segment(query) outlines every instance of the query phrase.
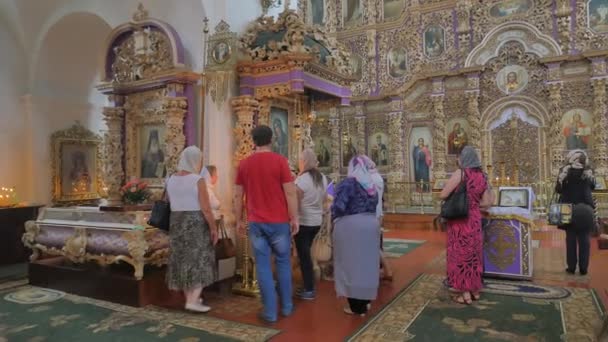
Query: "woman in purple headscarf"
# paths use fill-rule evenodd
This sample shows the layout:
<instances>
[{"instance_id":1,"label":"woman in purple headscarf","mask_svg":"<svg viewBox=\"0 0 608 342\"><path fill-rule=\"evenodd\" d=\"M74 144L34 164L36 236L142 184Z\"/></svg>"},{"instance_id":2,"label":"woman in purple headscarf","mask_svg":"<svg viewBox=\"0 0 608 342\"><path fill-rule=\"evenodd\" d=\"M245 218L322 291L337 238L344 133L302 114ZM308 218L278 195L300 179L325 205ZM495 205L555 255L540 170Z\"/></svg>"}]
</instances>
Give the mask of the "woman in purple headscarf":
<instances>
[{"instance_id":1,"label":"woman in purple headscarf","mask_svg":"<svg viewBox=\"0 0 608 342\"><path fill-rule=\"evenodd\" d=\"M353 157L349 164L348 171L348 177L338 185L332 207L332 218L334 222L333 239L335 288L339 297L347 297L349 305L343 310L348 314L365 315L369 309L370 301L376 299L379 282L379 275L380 255L378 248L380 241L380 226L376 214L376 208L378 201L378 190L368 166L373 164L369 158L363 155Z\"/></svg>"}]
</instances>

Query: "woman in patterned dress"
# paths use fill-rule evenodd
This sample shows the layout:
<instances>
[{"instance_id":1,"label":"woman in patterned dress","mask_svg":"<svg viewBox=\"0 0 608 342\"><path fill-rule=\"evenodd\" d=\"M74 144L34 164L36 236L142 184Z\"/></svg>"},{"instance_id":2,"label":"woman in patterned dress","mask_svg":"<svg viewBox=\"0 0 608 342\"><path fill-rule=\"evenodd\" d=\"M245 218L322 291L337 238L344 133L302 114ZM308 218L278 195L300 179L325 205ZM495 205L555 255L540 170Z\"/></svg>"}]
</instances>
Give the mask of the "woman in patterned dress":
<instances>
[{"instance_id":1,"label":"woman in patterned dress","mask_svg":"<svg viewBox=\"0 0 608 342\"><path fill-rule=\"evenodd\" d=\"M458 161L460 169L456 170L446 184L440 195L440 199L445 199L460 185L461 181L466 182L467 195L469 208L467 217L447 221L447 230L448 234L447 245L447 273L449 285L456 293L452 299L461 304L471 304L473 300L479 300L482 284L483 262L482 258L483 240L481 230L481 215L480 208L488 205L491 201L491 193L488 189L487 178L481 168L481 163L477 154L472 147L466 145L460 153Z\"/></svg>"},{"instance_id":2,"label":"woman in patterned dress","mask_svg":"<svg viewBox=\"0 0 608 342\"><path fill-rule=\"evenodd\" d=\"M203 304L201 297L202 290L217 280L217 273L214 246L218 239L217 230L211 207L206 183L204 178L200 175L203 161L201 149L194 146L188 146L181 154L177 168L177 172L169 177L166 184L166 192L171 205L170 228L169 232L170 242L170 253L166 277L166 281L169 289L184 292L186 299L185 310L197 312L208 312L211 308Z\"/></svg>"}]
</instances>

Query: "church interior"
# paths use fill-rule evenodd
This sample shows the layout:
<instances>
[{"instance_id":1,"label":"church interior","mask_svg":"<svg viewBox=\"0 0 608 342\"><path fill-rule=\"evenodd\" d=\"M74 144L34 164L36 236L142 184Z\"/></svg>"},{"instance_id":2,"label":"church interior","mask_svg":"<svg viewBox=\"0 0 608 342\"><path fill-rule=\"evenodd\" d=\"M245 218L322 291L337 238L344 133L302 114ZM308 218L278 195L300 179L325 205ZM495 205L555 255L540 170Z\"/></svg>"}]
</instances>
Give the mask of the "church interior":
<instances>
[{"instance_id":1,"label":"church interior","mask_svg":"<svg viewBox=\"0 0 608 342\"><path fill-rule=\"evenodd\" d=\"M444 341L608 341L608 271L608 93L608 0L121 0L0 0L0 145L4 161L0 179L0 342L7 341ZM296 176L304 150L313 149L319 171L336 186L352 176L349 162L362 154L370 158L383 180L381 242L386 263L375 299L365 315L345 315L345 300L336 293L331 212L323 212L323 228L312 246L316 293L315 300L294 299L294 313L271 324L257 317L263 307L251 237L235 227L247 219L234 214L238 164L255 152L252 129L265 125L272 129L271 151L284 157ZM185 296L168 288L165 279L171 253L169 233L150 224L157 203L164 198L166 179L177 171L183 149L193 145L199 147L206 170L215 170L214 192L220 204L222 239L232 247L232 253L217 258L217 278L203 293L212 310L203 314L184 310ZM454 301L450 291L451 225L444 215L442 191L462 164L463 146L473 147L493 202L484 210L479 249L483 278L482 298L469 305ZM566 251L572 228L558 229L576 219L574 203L563 205L556 192L565 166L576 168L572 156L583 154L593 175L593 223L587 234L588 269L570 273ZM303 281L295 246L290 253L294 287Z\"/></svg>"}]
</instances>

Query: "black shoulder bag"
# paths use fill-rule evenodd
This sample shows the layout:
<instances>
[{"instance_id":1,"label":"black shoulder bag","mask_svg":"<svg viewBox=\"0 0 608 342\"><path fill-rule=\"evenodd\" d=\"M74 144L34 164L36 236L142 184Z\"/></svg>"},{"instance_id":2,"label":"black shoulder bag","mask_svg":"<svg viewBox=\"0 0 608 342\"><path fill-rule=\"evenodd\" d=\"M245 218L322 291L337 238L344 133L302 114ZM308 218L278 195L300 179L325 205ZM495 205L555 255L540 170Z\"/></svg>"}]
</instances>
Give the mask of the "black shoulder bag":
<instances>
[{"instance_id":1,"label":"black shoulder bag","mask_svg":"<svg viewBox=\"0 0 608 342\"><path fill-rule=\"evenodd\" d=\"M461 171L462 173L461 181L458 187L446 198L442 204L440 216L446 220L464 218L468 217L468 210L467 184L464 171Z\"/></svg>"},{"instance_id":2,"label":"black shoulder bag","mask_svg":"<svg viewBox=\"0 0 608 342\"><path fill-rule=\"evenodd\" d=\"M166 184L165 189L162 196L161 200L155 201L148 221L148 225L152 226L165 231L169 231L170 220L170 216L171 212L170 203L166 198Z\"/></svg>"}]
</instances>

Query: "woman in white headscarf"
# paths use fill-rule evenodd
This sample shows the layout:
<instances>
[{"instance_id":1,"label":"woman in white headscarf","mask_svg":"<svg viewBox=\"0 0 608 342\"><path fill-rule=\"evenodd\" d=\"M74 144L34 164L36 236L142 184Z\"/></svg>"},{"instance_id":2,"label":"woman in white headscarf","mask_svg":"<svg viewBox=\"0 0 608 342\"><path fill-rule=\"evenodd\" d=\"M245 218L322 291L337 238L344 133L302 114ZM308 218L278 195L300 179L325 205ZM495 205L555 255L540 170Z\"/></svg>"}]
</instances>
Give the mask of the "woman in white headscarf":
<instances>
[{"instance_id":1,"label":"woman in white headscarf","mask_svg":"<svg viewBox=\"0 0 608 342\"><path fill-rule=\"evenodd\" d=\"M200 174L203 161L202 153L198 147L188 146L181 154L177 168L177 172L170 176L166 185L167 196L171 206L170 227L170 253L166 278L167 284L170 289L184 292L186 299L185 310L197 312L208 312L211 308L203 304L201 295L204 288L212 284L217 278L217 274L214 245L217 241L217 229L210 204L209 196L205 180Z\"/></svg>"},{"instance_id":2,"label":"woman in white headscarf","mask_svg":"<svg viewBox=\"0 0 608 342\"><path fill-rule=\"evenodd\" d=\"M378 191L368 167L371 162L367 156L361 155L353 157L349 164L348 177L340 183L336 189L336 195L332 205L332 217L334 221L333 240L333 248L335 288L339 297L347 297L349 305L343 310L348 314L364 315L368 312L371 300L376 300L379 282L380 255L379 251L380 239L380 226L376 214L378 199Z\"/></svg>"},{"instance_id":3,"label":"woman in white headscarf","mask_svg":"<svg viewBox=\"0 0 608 342\"><path fill-rule=\"evenodd\" d=\"M588 270L590 251L590 234L594 225L594 203L591 191L595 189L595 182L592 171L588 164L588 155L582 150L572 150L567 156L566 165L561 168L559 173L555 191L562 196L560 198L560 203L568 203L573 205L571 224L557 227L566 231L567 266L566 273L574 274L578 263L579 271L581 275L586 275Z\"/></svg>"}]
</instances>

